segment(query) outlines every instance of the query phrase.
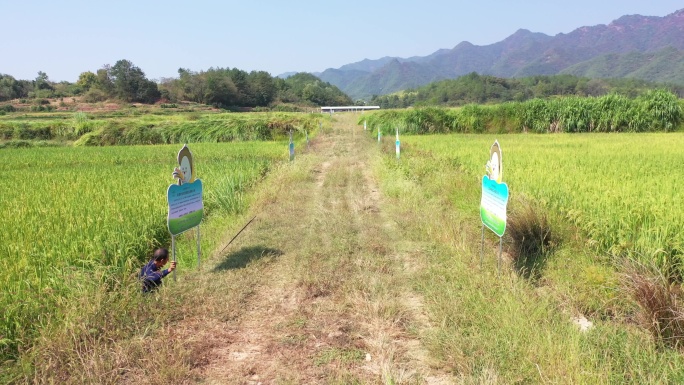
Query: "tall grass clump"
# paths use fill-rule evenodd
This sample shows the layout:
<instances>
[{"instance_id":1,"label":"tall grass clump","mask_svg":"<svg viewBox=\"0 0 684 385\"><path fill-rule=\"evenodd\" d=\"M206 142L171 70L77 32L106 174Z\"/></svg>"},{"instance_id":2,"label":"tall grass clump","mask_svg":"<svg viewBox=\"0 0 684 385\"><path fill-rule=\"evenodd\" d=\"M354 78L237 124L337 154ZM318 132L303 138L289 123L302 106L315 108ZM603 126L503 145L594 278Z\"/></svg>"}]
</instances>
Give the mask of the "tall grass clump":
<instances>
[{"instance_id":1,"label":"tall grass clump","mask_svg":"<svg viewBox=\"0 0 684 385\"><path fill-rule=\"evenodd\" d=\"M524 277L531 277L544 267L545 259L552 247L555 236L546 209L528 199L518 198L510 208L511 212L508 216L505 236L508 242L510 255L513 261L514 266Z\"/></svg>"},{"instance_id":2,"label":"tall grass clump","mask_svg":"<svg viewBox=\"0 0 684 385\"><path fill-rule=\"evenodd\" d=\"M621 277L621 283L628 296L632 298L637 307L635 319L639 325L650 332L657 341L665 345L680 349L684 347L684 300L681 283L672 281L670 277L663 274L657 266L637 261L626 261L623 266L624 271Z\"/></svg>"}]
</instances>

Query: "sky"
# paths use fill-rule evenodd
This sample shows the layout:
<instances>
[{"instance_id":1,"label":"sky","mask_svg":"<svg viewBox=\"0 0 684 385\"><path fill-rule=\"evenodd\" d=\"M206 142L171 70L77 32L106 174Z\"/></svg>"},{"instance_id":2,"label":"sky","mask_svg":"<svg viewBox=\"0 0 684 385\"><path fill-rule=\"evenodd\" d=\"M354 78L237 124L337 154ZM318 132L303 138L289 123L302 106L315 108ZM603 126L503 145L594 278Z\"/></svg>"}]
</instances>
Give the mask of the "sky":
<instances>
[{"instance_id":1,"label":"sky","mask_svg":"<svg viewBox=\"0 0 684 385\"><path fill-rule=\"evenodd\" d=\"M624 15L664 16L684 8L683 0L575 0L562 2L546 0L459 0L385 1L363 0L292 1L252 0L233 1L119 0L0 0L0 73L27 80L35 79L39 70L45 72L51 81L76 81L81 72L98 70L121 59L127 59L144 71L148 79L175 78L180 67L196 71L206 70L212 67L235 68L246 71L265 71L275 76L288 72L318 72L367 59L377 59L387 56L397 57L426 56L440 49L450 49L464 40L476 45L488 45L503 40L521 28L550 35L570 32L577 28L609 23Z\"/></svg>"}]
</instances>

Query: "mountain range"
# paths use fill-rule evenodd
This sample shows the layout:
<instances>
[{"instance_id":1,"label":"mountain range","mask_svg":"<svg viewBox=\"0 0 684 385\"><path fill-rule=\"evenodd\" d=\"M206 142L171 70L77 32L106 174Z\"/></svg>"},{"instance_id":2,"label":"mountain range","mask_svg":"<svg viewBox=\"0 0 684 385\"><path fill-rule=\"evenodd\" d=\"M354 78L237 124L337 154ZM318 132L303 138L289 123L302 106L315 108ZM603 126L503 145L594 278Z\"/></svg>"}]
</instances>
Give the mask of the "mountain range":
<instances>
[{"instance_id":1,"label":"mountain range","mask_svg":"<svg viewBox=\"0 0 684 385\"><path fill-rule=\"evenodd\" d=\"M386 57L375 60L365 59L359 62L348 64L336 69L331 68L313 75L338 87L354 99L368 99L373 95L381 95L422 86L429 83L445 79L452 79L473 72L507 78L540 75L569 74L593 78L612 78L629 77L658 82L684 84L684 8L664 17L633 15L623 16L607 25L603 24L578 28L569 33L552 36L520 29L502 41L489 45L479 46L463 41L451 49L441 49L425 57L416 56L408 58Z\"/></svg>"}]
</instances>

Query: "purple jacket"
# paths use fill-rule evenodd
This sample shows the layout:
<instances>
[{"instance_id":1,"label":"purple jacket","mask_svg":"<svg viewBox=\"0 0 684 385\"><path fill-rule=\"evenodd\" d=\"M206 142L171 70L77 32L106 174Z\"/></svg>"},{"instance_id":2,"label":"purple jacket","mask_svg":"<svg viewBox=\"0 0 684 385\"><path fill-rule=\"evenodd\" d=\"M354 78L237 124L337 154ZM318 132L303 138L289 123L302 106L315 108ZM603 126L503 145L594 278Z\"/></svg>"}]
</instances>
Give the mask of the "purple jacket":
<instances>
[{"instance_id":1,"label":"purple jacket","mask_svg":"<svg viewBox=\"0 0 684 385\"><path fill-rule=\"evenodd\" d=\"M152 260L142 268L139 277L142 283L142 290L144 294L153 290L162 284L162 278L168 275L169 273L168 269L162 270L154 264L155 260Z\"/></svg>"}]
</instances>

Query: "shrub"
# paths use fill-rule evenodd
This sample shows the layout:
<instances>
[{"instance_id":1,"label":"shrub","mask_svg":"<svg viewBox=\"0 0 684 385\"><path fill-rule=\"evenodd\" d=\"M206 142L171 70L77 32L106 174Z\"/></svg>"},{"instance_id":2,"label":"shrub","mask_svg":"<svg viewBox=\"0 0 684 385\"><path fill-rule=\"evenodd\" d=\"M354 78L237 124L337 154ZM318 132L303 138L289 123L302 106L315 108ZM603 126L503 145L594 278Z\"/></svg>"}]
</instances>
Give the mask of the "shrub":
<instances>
[{"instance_id":1,"label":"shrub","mask_svg":"<svg viewBox=\"0 0 684 385\"><path fill-rule=\"evenodd\" d=\"M74 126L73 131L74 135L79 137L86 133L91 132L93 128L93 124L89 120L88 115L84 112L79 111L75 113L73 118L74 120Z\"/></svg>"},{"instance_id":2,"label":"shrub","mask_svg":"<svg viewBox=\"0 0 684 385\"><path fill-rule=\"evenodd\" d=\"M102 91L98 89L94 88L92 89L91 89L83 96L82 100L87 103L91 103L102 102L106 100L107 100L107 95Z\"/></svg>"},{"instance_id":3,"label":"shrub","mask_svg":"<svg viewBox=\"0 0 684 385\"><path fill-rule=\"evenodd\" d=\"M31 142L26 140L13 140L0 144L0 148L26 148L31 147L33 146Z\"/></svg>"},{"instance_id":4,"label":"shrub","mask_svg":"<svg viewBox=\"0 0 684 385\"><path fill-rule=\"evenodd\" d=\"M0 106L0 111L8 113L13 112L17 111L16 110L11 104L8 104Z\"/></svg>"}]
</instances>

